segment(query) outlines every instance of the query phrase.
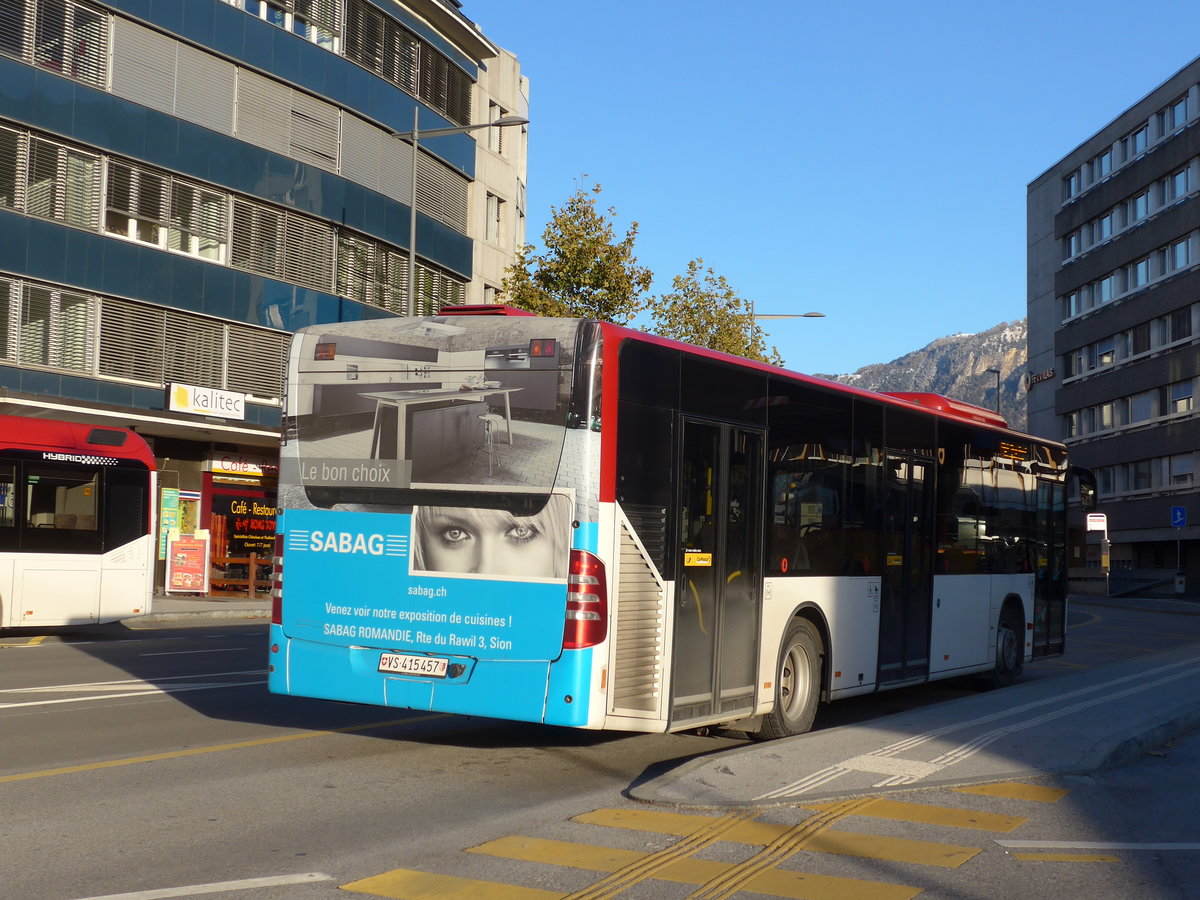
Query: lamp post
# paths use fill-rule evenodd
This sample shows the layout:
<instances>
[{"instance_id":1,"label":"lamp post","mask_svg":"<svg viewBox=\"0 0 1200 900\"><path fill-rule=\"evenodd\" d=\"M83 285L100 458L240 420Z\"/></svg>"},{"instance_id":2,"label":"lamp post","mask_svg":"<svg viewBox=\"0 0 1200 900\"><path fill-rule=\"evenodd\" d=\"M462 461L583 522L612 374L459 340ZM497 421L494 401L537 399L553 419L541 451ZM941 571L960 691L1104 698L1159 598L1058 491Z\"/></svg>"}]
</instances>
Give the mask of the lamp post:
<instances>
[{"instance_id":1,"label":"lamp post","mask_svg":"<svg viewBox=\"0 0 1200 900\"><path fill-rule=\"evenodd\" d=\"M999 415L1000 409L1001 370L998 368L992 367L984 371L996 375L996 397L995 401L996 411Z\"/></svg>"},{"instance_id":2,"label":"lamp post","mask_svg":"<svg viewBox=\"0 0 1200 900\"><path fill-rule=\"evenodd\" d=\"M416 199L419 141L421 137L430 138L469 133L474 130L491 127L505 127L528 124L529 120L524 117L514 115L504 116L493 121L460 126L431 129L422 132L419 128L420 105L414 105L413 126L410 132L392 132L394 137L410 141L412 153L410 176L410 222L408 267L407 314L413 315L415 303L416 237L417 205Z\"/></svg>"}]
</instances>

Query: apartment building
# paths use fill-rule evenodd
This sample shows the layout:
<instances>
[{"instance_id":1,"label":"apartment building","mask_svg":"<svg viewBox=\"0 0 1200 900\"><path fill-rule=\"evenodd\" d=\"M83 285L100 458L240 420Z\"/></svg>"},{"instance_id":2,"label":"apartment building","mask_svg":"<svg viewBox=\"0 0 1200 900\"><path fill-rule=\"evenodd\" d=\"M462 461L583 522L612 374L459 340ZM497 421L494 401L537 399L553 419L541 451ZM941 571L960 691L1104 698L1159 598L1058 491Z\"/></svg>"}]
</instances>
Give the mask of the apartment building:
<instances>
[{"instance_id":1,"label":"apartment building","mask_svg":"<svg viewBox=\"0 0 1200 900\"><path fill-rule=\"evenodd\" d=\"M1196 476L1200 437L1200 415L1195 398L1200 377L1200 58L1179 71L1059 160L1028 186L1028 221L1029 423L1032 432L1065 440L1075 462L1092 468L1098 476L1099 512L1106 516L1113 591L1200 594L1200 488ZM1100 567L1103 533L1097 529L1079 566Z\"/></svg>"},{"instance_id":2,"label":"apartment building","mask_svg":"<svg viewBox=\"0 0 1200 900\"><path fill-rule=\"evenodd\" d=\"M307 325L424 313L493 296L524 235L525 127L479 128L499 115L527 116L529 90L514 56L494 45L452 0L0 0L0 412L130 426L151 441L170 500L163 519L186 531L207 529L224 515L232 536L213 552L265 548L277 461L284 359L290 332ZM412 140L415 109L420 132L459 128L458 133ZM257 523L228 510L263 510Z\"/></svg>"}]
</instances>

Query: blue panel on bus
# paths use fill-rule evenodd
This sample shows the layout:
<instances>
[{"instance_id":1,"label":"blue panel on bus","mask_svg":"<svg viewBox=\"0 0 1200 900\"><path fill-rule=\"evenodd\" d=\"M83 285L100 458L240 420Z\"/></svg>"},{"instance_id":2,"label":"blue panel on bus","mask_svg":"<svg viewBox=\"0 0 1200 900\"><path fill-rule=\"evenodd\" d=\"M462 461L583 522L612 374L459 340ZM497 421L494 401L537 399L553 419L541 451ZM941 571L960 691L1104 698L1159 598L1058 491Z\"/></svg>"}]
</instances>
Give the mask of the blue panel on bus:
<instances>
[{"instance_id":1,"label":"blue panel on bus","mask_svg":"<svg viewBox=\"0 0 1200 900\"><path fill-rule=\"evenodd\" d=\"M374 666L362 665L367 660L378 660L380 652L307 641L290 641L282 635L279 626L272 626L272 643L280 648L280 656L272 656L268 687L274 693L321 697L340 701L469 715L509 718L537 722L543 718L549 662L481 661L472 669L470 681L400 676L377 672ZM586 716L580 722L560 721L555 724L586 724Z\"/></svg>"},{"instance_id":2,"label":"blue panel on bus","mask_svg":"<svg viewBox=\"0 0 1200 900\"><path fill-rule=\"evenodd\" d=\"M288 509L279 516L278 530L284 537L282 627L290 638L340 645L499 660L552 660L561 654L566 598L566 579L437 572L416 568L411 550L412 515Z\"/></svg>"}]
</instances>

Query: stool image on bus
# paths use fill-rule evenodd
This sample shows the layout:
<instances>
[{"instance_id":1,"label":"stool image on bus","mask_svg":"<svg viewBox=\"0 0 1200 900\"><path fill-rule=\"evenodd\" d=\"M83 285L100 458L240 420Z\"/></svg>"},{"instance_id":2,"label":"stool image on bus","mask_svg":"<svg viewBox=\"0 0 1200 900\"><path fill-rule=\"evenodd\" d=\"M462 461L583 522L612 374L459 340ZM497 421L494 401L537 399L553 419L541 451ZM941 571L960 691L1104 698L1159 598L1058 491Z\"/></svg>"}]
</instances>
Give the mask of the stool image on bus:
<instances>
[{"instance_id":1,"label":"stool image on bus","mask_svg":"<svg viewBox=\"0 0 1200 900\"><path fill-rule=\"evenodd\" d=\"M484 428L483 442L481 446L481 451L487 454L489 466L489 476L493 475L493 464L495 449L495 433L498 426L503 421L503 417L494 413L487 413L477 417L482 421Z\"/></svg>"}]
</instances>

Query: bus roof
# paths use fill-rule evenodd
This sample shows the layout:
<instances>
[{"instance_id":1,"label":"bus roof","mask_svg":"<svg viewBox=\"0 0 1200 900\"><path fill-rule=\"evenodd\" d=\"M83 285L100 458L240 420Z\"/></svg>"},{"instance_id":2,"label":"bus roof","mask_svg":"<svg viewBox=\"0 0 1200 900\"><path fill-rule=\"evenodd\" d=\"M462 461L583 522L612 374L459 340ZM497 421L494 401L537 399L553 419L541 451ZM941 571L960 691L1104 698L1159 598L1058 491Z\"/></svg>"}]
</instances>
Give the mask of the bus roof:
<instances>
[{"instance_id":1,"label":"bus roof","mask_svg":"<svg viewBox=\"0 0 1200 900\"><path fill-rule=\"evenodd\" d=\"M620 337L676 348L707 358L726 361L737 365L785 376L793 380L877 401L889 405L917 406L924 411L941 417L983 425L1017 434L1002 416L992 410L931 392L888 392L874 391L778 367L770 364L643 332L628 327L602 323L605 329L618 332ZM1023 435L1041 443L1058 444L1062 442L1030 435Z\"/></svg>"},{"instance_id":2,"label":"bus roof","mask_svg":"<svg viewBox=\"0 0 1200 900\"><path fill-rule=\"evenodd\" d=\"M0 450L46 450L111 457L141 462L151 470L155 469L154 456L145 440L131 429L101 426L41 418L7 415L0 415Z\"/></svg>"}]
</instances>

